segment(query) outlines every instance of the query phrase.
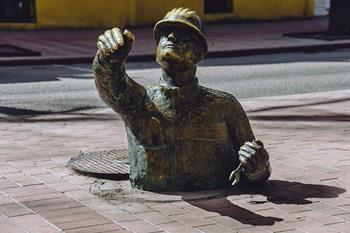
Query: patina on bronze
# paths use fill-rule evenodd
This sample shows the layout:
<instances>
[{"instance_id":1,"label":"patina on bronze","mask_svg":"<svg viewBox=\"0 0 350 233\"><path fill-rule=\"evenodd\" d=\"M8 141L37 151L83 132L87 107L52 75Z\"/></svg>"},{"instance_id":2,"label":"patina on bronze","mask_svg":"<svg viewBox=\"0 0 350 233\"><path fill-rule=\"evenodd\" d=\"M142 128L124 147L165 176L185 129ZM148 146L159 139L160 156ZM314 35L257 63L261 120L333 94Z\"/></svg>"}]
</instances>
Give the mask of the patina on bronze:
<instances>
[{"instance_id":1,"label":"patina on bronze","mask_svg":"<svg viewBox=\"0 0 350 233\"><path fill-rule=\"evenodd\" d=\"M271 172L268 155L261 142L255 139L245 112L234 96L220 91L210 89L199 85L196 76L196 66L205 56L207 52L207 45L204 35L201 21L196 12L182 8L177 8L167 13L164 19L155 24L154 35L157 45L156 59L162 68L162 74L159 84L152 86L142 86L129 77L125 70L125 61L131 49L135 38L131 32L127 30L121 31L118 27L107 31L98 38L98 51L93 63L93 70L95 74L96 86L100 96L112 109L120 114L125 123L128 137L129 149L130 180L133 187L147 190L162 191L188 191L213 189L226 187L231 184L229 178L232 171L240 167L233 176L238 179L242 175L241 182L261 183L267 180Z\"/></svg>"}]
</instances>

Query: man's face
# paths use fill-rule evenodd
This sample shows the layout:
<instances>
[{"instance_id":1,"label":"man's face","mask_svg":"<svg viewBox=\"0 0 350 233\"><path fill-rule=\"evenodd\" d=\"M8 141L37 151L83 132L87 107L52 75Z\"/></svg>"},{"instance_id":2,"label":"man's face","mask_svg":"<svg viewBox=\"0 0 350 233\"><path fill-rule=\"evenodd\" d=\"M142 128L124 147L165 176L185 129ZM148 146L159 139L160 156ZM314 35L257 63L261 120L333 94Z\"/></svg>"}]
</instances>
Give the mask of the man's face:
<instances>
[{"instance_id":1,"label":"man's face","mask_svg":"<svg viewBox=\"0 0 350 233\"><path fill-rule=\"evenodd\" d=\"M179 70L185 70L195 65L203 59L203 52L201 44L199 41L188 29L180 27L170 27L163 30L157 47L157 61L163 68Z\"/></svg>"}]
</instances>

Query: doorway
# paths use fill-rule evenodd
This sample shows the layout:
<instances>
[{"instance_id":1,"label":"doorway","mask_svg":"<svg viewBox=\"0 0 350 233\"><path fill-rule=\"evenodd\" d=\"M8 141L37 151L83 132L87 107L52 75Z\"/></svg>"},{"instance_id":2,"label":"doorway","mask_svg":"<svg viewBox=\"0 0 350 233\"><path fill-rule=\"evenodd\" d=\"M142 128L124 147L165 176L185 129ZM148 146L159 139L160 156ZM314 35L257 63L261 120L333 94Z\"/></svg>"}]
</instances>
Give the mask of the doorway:
<instances>
[{"instance_id":1,"label":"doorway","mask_svg":"<svg viewBox=\"0 0 350 233\"><path fill-rule=\"evenodd\" d=\"M35 0L0 0L0 22L10 23L25 22L35 22Z\"/></svg>"},{"instance_id":2,"label":"doorway","mask_svg":"<svg viewBox=\"0 0 350 233\"><path fill-rule=\"evenodd\" d=\"M204 0L204 13L206 14L225 13L232 13L233 11L233 0Z\"/></svg>"}]
</instances>

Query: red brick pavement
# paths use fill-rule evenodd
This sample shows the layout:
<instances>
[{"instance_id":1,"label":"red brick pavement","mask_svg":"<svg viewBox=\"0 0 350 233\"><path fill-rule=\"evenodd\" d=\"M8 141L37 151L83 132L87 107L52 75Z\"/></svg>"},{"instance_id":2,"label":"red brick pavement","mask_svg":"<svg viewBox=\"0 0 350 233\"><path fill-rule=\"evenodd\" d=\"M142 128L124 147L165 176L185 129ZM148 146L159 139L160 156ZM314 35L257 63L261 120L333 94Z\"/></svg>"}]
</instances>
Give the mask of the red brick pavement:
<instances>
[{"instance_id":1,"label":"red brick pavement","mask_svg":"<svg viewBox=\"0 0 350 233\"><path fill-rule=\"evenodd\" d=\"M289 233L310 232L350 232L350 195L348 191L350 184L350 90L337 92L319 93L278 97L247 99L241 101L248 114L257 137L263 140L270 154L273 171L270 181L262 188L257 189L233 187L232 195L208 200L182 201L168 203L107 201L88 192L90 186L94 179L73 174L67 167L67 161L81 151L91 151L126 148L127 144L124 127L120 118L108 109L102 109L56 115L28 117L0 117L0 232L8 233L75 232L115 232L119 233L128 232L238 232L242 233L255 232L284 232Z\"/></svg>"}]
</instances>

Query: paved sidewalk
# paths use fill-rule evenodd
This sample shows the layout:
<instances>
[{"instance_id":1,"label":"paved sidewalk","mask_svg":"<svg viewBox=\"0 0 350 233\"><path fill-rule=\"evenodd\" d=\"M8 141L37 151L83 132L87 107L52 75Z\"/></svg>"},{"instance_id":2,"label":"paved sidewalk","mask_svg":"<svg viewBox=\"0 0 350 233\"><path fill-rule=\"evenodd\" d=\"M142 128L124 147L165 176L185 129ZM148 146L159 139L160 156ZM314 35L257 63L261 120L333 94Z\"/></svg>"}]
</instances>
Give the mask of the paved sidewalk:
<instances>
[{"instance_id":1,"label":"paved sidewalk","mask_svg":"<svg viewBox=\"0 0 350 233\"><path fill-rule=\"evenodd\" d=\"M284 33L323 31L327 30L329 20L325 17L317 17L313 19L289 21L245 23L207 25L206 31L209 49L209 57L237 56L246 55L251 55L291 51L301 51L312 48L320 49L320 46L331 46L350 47L350 40L327 41L321 40L284 37ZM18 31L0 30L0 44L9 44L14 45L42 53L41 57L0 57L0 65L46 64L90 62L95 54L97 49L96 44L97 38L104 30L93 29L89 30L46 30ZM139 27L135 28L129 28L136 36L136 40L129 60L141 61L148 60L154 60L155 48L155 44L152 33L153 27Z\"/></svg>"},{"instance_id":2,"label":"paved sidewalk","mask_svg":"<svg viewBox=\"0 0 350 233\"><path fill-rule=\"evenodd\" d=\"M350 90L287 96L246 99L241 101L249 116L256 135L265 142L266 147L270 154L273 172L271 178L265 187L256 189L233 187L229 196L207 200L187 201L183 200L171 203L106 201L89 193L89 189L94 179L73 174L67 167L68 160L82 151L91 151L117 149L127 148L126 136L122 120L109 109L99 109L69 113L60 115L44 115L32 117L0 117L0 232L13 233L84 232L88 233L99 232L137 232L141 233L152 232L209 232L217 233L232 232L249 233L284 232L288 233L313 232L321 233L350 232L350 144Z\"/></svg>"}]
</instances>

